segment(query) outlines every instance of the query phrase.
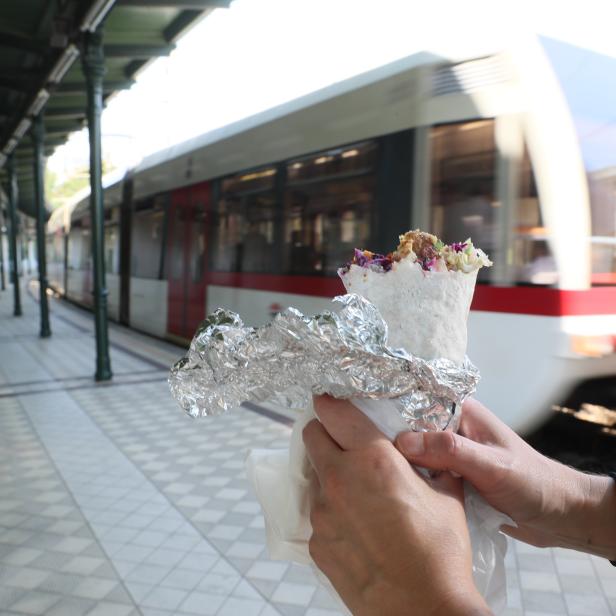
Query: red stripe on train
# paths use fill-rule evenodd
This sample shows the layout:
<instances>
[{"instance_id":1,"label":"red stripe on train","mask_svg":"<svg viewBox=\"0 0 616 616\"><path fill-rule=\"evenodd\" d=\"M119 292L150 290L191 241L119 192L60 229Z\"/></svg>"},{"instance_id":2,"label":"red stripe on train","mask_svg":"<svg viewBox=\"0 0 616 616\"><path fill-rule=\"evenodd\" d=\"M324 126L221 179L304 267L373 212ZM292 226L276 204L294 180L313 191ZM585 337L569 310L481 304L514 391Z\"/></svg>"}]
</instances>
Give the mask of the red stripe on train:
<instances>
[{"instance_id":1,"label":"red stripe on train","mask_svg":"<svg viewBox=\"0 0 616 616\"><path fill-rule=\"evenodd\" d=\"M499 287L479 284L476 288L471 310L549 316L608 314L616 314L616 287L598 287L583 291L565 290L541 287ZM326 297L330 297L344 293L344 288L338 277L287 276L264 274L208 272L208 284L267 291Z\"/></svg>"}]
</instances>

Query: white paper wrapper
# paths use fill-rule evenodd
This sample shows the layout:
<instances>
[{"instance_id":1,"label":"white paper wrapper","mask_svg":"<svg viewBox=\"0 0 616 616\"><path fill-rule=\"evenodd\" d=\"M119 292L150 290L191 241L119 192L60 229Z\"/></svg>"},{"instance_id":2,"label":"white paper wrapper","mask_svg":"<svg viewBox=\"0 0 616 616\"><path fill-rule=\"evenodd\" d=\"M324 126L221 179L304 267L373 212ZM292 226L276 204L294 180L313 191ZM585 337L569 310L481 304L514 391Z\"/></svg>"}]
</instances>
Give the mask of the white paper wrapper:
<instances>
[{"instance_id":1,"label":"white paper wrapper","mask_svg":"<svg viewBox=\"0 0 616 616\"><path fill-rule=\"evenodd\" d=\"M265 520L268 552L273 560L283 560L312 565L322 583L337 597L336 591L313 563L308 551L308 542L312 533L308 495L310 468L302 438L302 431L306 424L316 417L312 408L308 408L298 416L292 432L289 450L251 450L246 461L247 474L262 508ZM504 563L507 546L506 537L498 530L502 524L514 524L510 518L494 509L467 484L465 484L465 507L473 554L473 575L477 587L493 611L497 614L506 607L506 581ZM394 408L382 408L391 402L360 399L371 420L392 440L399 431L394 424L396 420L405 423ZM340 599L341 610L348 611Z\"/></svg>"}]
</instances>

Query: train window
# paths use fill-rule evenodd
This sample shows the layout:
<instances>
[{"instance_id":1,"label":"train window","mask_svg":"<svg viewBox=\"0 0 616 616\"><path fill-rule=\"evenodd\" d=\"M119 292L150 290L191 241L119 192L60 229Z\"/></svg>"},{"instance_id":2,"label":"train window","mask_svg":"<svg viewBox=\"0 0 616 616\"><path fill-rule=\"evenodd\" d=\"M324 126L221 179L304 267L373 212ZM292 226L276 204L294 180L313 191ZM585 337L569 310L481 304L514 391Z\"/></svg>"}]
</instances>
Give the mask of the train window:
<instances>
[{"instance_id":1,"label":"train window","mask_svg":"<svg viewBox=\"0 0 616 616\"><path fill-rule=\"evenodd\" d=\"M304 182L318 181L326 177L336 176L340 177L360 175L372 171L375 165L377 144L371 141L351 145L330 150L293 160L287 165L287 176L289 184L296 184Z\"/></svg>"},{"instance_id":2,"label":"train window","mask_svg":"<svg viewBox=\"0 0 616 616\"><path fill-rule=\"evenodd\" d=\"M68 263L68 269L75 270L85 270L89 269L90 263L90 235L89 230L80 228L71 229L69 236Z\"/></svg>"},{"instance_id":3,"label":"train window","mask_svg":"<svg viewBox=\"0 0 616 616\"><path fill-rule=\"evenodd\" d=\"M609 167L587 172L591 205L591 280L593 285L616 284L616 166ZM616 131L612 129L610 134L616 137Z\"/></svg>"},{"instance_id":4,"label":"train window","mask_svg":"<svg viewBox=\"0 0 616 616\"><path fill-rule=\"evenodd\" d=\"M353 185L335 187L345 192L332 194L330 185L326 191L306 193L291 192L287 197L287 205L285 219L285 235L284 272L294 274L312 274L335 275L338 268L351 259L354 247L364 247L369 245L371 214L374 202L375 183L372 179L363 181L355 180Z\"/></svg>"},{"instance_id":5,"label":"train window","mask_svg":"<svg viewBox=\"0 0 616 616\"><path fill-rule=\"evenodd\" d=\"M205 234L205 213L203 203L197 203L195 207L194 222L191 228L193 234L193 241L191 245L190 264L190 275L193 282L198 282L202 281L204 272L206 239Z\"/></svg>"},{"instance_id":6,"label":"train window","mask_svg":"<svg viewBox=\"0 0 616 616\"><path fill-rule=\"evenodd\" d=\"M161 204L155 204L151 207L136 211L133 216L131 241L132 245L131 270L131 276L139 278L156 279L160 278L160 263L163 240L163 231L164 209Z\"/></svg>"},{"instance_id":7,"label":"train window","mask_svg":"<svg viewBox=\"0 0 616 616\"><path fill-rule=\"evenodd\" d=\"M495 194L495 173L496 151L493 119L432 127L430 134L431 169L431 230L448 243L470 238L489 255L496 246L495 211L497 204ZM479 280L489 278L489 270L483 268L479 274Z\"/></svg>"},{"instance_id":8,"label":"train window","mask_svg":"<svg viewBox=\"0 0 616 616\"><path fill-rule=\"evenodd\" d=\"M370 225L374 211L376 183L375 173L376 143L368 142L325 152L289 162L287 166L288 184L285 195L284 212L284 248L283 265L285 273L335 275L337 269L351 258L354 247L367 247L370 239Z\"/></svg>"},{"instance_id":9,"label":"train window","mask_svg":"<svg viewBox=\"0 0 616 616\"><path fill-rule=\"evenodd\" d=\"M255 171L242 173L222 181L221 195L214 207L212 230L212 251L211 255L212 269L216 271L231 271L261 273L271 272L274 265L274 232L276 216L275 180L276 170L271 167Z\"/></svg>"},{"instance_id":10,"label":"train window","mask_svg":"<svg viewBox=\"0 0 616 616\"><path fill-rule=\"evenodd\" d=\"M187 215L187 211L183 208L178 208L175 213L175 216L172 222L171 249L168 258L169 277L173 280L181 280L184 274L184 251L186 240L186 233Z\"/></svg>"},{"instance_id":11,"label":"train window","mask_svg":"<svg viewBox=\"0 0 616 616\"><path fill-rule=\"evenodd\" d=\"M119 273L119 236L118 227L115 225L110 227L105 227L105 242L104 246L105 250L105 265L106 273L116 275Z\"/></svg>"},{"instance_id":12,"label":"train window","mask_svg":"<svg viewBox=\"0 0 616 616\"><path fill-rule=\"evenodd\" d=\"M511 257L513 261L513 269L511 277L517 282L538 285L552 285L557 283L557 267L549 245L549 233L543 222L534 175L528 152L525 148L524 155L520 167L518 196L513 218L514 222Z\"/></svg>"}]
</instances>

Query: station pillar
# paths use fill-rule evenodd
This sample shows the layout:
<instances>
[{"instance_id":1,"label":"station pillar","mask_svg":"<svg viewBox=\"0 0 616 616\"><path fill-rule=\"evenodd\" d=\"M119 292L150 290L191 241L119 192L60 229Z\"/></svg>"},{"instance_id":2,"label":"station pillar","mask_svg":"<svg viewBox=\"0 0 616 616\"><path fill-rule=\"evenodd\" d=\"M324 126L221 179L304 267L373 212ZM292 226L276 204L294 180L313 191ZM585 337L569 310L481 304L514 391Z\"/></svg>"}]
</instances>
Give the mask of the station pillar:
<instances>
[{"instance_id":1,"label":"station pillar","mask_svg":"<svg viewBox=\"0 0 616 616\"><path fill-rule=\"evenodd\" d=\"M104 215L102 191L101 124L103 100L103 78L105 71L101 29L84 33L81 52L82 68L85 77L87 94L87 110L90 156L90 206L94 293L94 307L96 338L96 367L95 380L100 381L110 380L112 376L108 338L107 296L104 255Z\"/></svg>"},{"instance_id":2,"label":"station pillar","mask_svg":"<svg viewBox=\"0 0 616 616\"><path fill-rule=\"evenodd\" d=\"M6 289L5 276L4 249L4 241L2 229L4 225L4 217L3 215L0 224L0 290L4 291Z\"/></svg>"},{"instance_id":3,"label":"station pillar","mask_svg":"<svg viewBox=\"0 0 616 616\"><path fill-rule=\"evenodd\" d=\"M48 285L46 267L45 215L44 162L44 127L42 113L40 113L33 119L32 128L32 136L34 148L34 181L36 208L37 254L39 281L40 313L40 338L46 338L51 336L47 291Z\"/></svg>"},{"instance_id":4,"label":"station pillar","mask_svg":"<svg viewBox=\"0 0 616 616\"><path fill-rule=\"evenodd\" d=\"M17 213L16 215L17 188L14 165L12 153L8 158L6 165L8 176L8 188L9 232L9 249L10 271L10 279L13 285L14 293L14 316L21 316L22 312L20 296L20 286L18 268L17 241Z\"/></svg>"}]
</instances>

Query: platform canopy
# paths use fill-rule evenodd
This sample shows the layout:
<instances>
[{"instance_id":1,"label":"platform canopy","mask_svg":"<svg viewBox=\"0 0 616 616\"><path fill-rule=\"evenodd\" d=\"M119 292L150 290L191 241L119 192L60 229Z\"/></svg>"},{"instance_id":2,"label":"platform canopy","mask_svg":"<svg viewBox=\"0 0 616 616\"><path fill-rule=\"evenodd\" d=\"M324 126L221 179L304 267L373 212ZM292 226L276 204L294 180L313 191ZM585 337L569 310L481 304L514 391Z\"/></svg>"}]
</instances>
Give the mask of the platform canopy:
<instances>
[{"instance_id":1,"label":"platform canopy","mask_svg":"<svg viewBox=\"0 0 616 616\"><path fill-rule=\"evenodd\" d=\"M4 176L7 156L12 153L18 182L18 209L31 216L35 215L33 171L33 149L29 131L32 119L44 107L45 140L44 145L45 155L50 156L57 147L65 143L70 133L80 130L86 123L86 97L85 82L79 58L82 34L104 24L104 50L106 61L106 72L104 80L104 100L117 92L131 87L138 72L153 59L168 55L174 48L175 41L199 20L216 8L228 7L232 0L16 0L0 2L0 173Z\"/></svg>"}]
</instances>

